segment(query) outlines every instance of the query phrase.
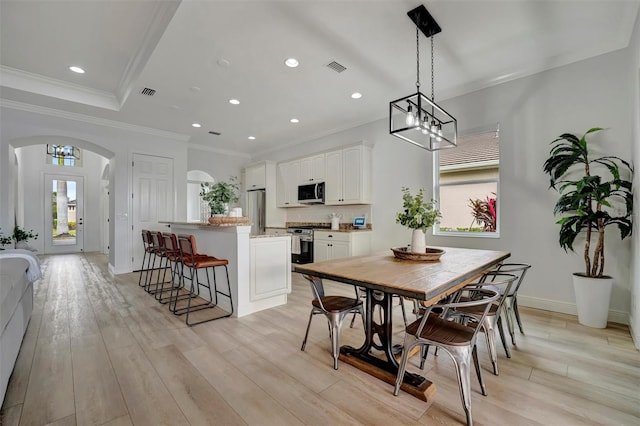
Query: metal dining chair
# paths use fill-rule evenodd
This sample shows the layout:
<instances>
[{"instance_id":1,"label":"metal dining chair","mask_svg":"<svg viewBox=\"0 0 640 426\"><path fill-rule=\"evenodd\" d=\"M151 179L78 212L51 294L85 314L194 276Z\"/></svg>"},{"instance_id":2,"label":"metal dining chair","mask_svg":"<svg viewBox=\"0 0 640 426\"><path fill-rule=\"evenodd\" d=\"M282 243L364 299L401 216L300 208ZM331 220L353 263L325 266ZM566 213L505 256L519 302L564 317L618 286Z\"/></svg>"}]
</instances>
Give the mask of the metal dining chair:
<instances>
[{"instance_id":1,"label":"metal dining chair","mask_svg":"<svg viewBox=\"0 0 640 426\"><path fill-rule=\"evenodd\" d=\"M486 337L487 347L491 360L494 374L498 376L497 352L495 340L495 330L498 329L504 349L508 358L510 358L511 354L505 338L501 317L503 310L504 301L509 293L512 286L518 277L515 275L496 271L492 271L484 274L478 282L469 284L467 287L471 288L482 289L489 289L498 293L499 297L489 308L488 312L484 313L480 307L463 307L442 313L449 318L457 318L466 322L470 317L478 323L477 327L483 331Z\"/></svg>"},{"instance_id":2,"label":"metal dining chair","mask_svg":"<svg viewBox=\"0 0 640 426\"><path fill-rule=\"evenodd\" d=\"M338 370L338 359L340 347L340 332L343 320L348 315L355 312L360 314L363 320L364 326L364 312L362 300L359 297L355 286L355 297L353 298L342 296L329 296L325 294L324 286L321 278L305 275L302 276L309 281L313 295L312 306L302 346L301 351L305 350L307 340L312 319L314 315L321 314L325 315L329 324L329 330L332 347L332 353L334 361L334 369Z\"/></svg>"},{"instance_id":3,"label":"metal dining chair","mask_svg":"<svg viewBox=\"0 0 640 426\"><path fill-rule=\"evenodd\" d=\"M446 318L447 311L463 309L471 309L475 312L482 312L478 321L482 322L494 303L500 296L495 290L480 288L475 286L465 287L455 294L451 302L439 303L426 307L424 315L406 327L402 355L397 375L393 394L397 397L402 384L407 363L413 348L418 345L422 346L433 345L437 348L441 348L451 356L455 368L461 399L466 416L467 425L472 426L471 403L470 366L473 361L483 396L487 394L478 359L476 344L477 333L480 327L473 327ZM442 311L442 315L432 312L436 308Z\"/></svg>"},{"instance_id":4,"label":"metal dining chair","mask_svg":"<svg viewBox=\"0 0 640 426\"><path fill-rule=\"evenodd\" d=\"M527 272L531 265L522 263L504 263L497 266L495 270L497 272L502 272L512 274L518 276L518 280L512 287L508 294L503 307L508 328L513 345L516 345L515 338L515 333L513 321L516 320L521 334L524 334L522 323L518 308L517 295L519 289ZM498 288L499 293L502 290Z\"/></svg>"}]
</instances>

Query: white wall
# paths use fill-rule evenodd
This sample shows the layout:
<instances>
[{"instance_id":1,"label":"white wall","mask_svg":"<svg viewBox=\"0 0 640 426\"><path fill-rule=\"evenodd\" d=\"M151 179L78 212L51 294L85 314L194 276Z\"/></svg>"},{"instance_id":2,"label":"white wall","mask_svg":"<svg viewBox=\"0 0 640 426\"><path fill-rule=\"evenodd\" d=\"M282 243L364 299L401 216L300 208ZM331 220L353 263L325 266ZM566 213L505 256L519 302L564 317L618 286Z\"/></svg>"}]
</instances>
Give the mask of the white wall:
<instances>
[{"instance_id":1,"label":"white wall","mask_svg":"<svg viewBox=\"0 0 640 426\"><path fill-rule=\"evenodd\" d=\"M630 108L632 113L633 120L631 124L633 155L633 161L636 168L633 182L634 188L634 202L635 210L633 219L635 228L632 237L633 244L632 251L632 271L631 275L632 283L630 315L629 321L636 348L640 349L640 229L637 228L640 224L640 196L638 195L640 190L640 156L640 11L636 21L634 30L628 50L631 58L631 66L629 72L630 88L629 92L631 96Z\"/></svg>"},{"instance_id":2,"label":"white wall","mask_svg":"<svg viewBox=\"0 0 640 426\"><path fill-rule=\"evenodd\" d=\"M83 219L84 225L84 251L101 251L100 197L102 193L101 188L101 174L107 159L92 152L82 150L82 167L64 167L46 163L46 146L42 145L33 145L16 149L20 173L21 189L23 194L30 194L23 199L22 219L18 221L25 229L32 229L39 234L39 238L28 243L40 252L44 252L44 238L45 220L51 220L44 216L45 193L44 182L44 174L56 174L83 177L84 187L84 214Z\"/></svg>"},{"instance_id":3,"label":"white wall","mask_svg":"<svg viewBox=\"0 0 640 426\"><path fill-rule=\"evenodd\" d=\"M548 189L548 179L541 168L548 155L550 142L563 132L582 133L592 127L601 126L609 129L593 139L594 144L600 141L605 153L630 158L632 150L630 96L628 71L631 67L628 49L605 55L500 85L443 102L443 107L458 119L460 133L500 122L501 189L501 237L497 239L462 237L428 236L428 244L506 250L512 253L511 261L532 263L533 267L521 291L523 304L557 311L575 313L571 274L583 270L582 254L565 254L558 244L558 229L552 209L559 195ZM405 185L413 189L423 187L432 194L432 154L388 135L387 117L379 121L284 149L264 154L254 160L268 159L280 161L362 141L373 145L373 250L382 250L409 243L410 231L395 223L395 214L402 204L400 188ZM628 322L630 288L631 240L620 242L612 228L607 234L606 273L616 278L611 303L611 319L620 322Z\"/></svg>"},{"instance_id":4,"label":"white wall","mask_svg":"<svg viewBox=\"0 0 640 426\"><path fill-rule=\"evenodd\" d=\"M240 181L242 169L245 165L249 164L250 156L246 155L236 155L229 153L224 153L213 150L208 150L197 145L190 145L188 148L188 160L187 164L188 170L200 170L206 172L217 181L222 180L227 181L230 176L236 176Z\"/></svg>"}]
</instances>

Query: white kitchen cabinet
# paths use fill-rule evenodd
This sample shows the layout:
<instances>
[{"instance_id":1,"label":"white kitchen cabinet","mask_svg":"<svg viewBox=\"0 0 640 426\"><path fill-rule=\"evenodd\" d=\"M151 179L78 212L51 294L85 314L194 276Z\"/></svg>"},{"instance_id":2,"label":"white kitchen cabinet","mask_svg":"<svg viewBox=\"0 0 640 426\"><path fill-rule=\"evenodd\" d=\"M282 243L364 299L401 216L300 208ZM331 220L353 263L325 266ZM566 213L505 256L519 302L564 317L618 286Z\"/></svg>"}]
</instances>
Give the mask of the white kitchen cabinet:
<instances>
[{"instance_id":1,"label":"white kitchen cabinet","mask_svg":"<svg viewBox=\"0 0 640 426\"><path fill-rule=\"evenodd\" d=\"M252 165L245 167L245 190L250 191L248 190L266 189L266 166L264 162Z\"/></svg>"},{"instance_id":2,"label":"white kitchen cabinet","mask_svg":"<svg viewBox=\"0 0 640 426\"><path fill-rule=\"evenodd\" d=\"M325 204L330 205L359 204L371 204L371 148L363 145L359 145L334 151L325 154Z\"/></svg>"},{"instance_id":3,"label":"white kitchen cabinet","mask_svg":"<svg viewBox=\"0 0 640 426\"><path fill-rule=\"evenodd\" d=\"M280 295L291 293L291 254L290 250L291 242L289 235L281 237L251 238L250 243L250 288L249 301L254 302Z\"/></svg>"},{"instance_id":4,"label":"white kitchen cabinet","mask_svg":"<svg viewBox=\"0 0 640 426\"><path fill-rule=\"evenodd\" d=\"M322 182L325 178L325 154L319 154L313 156L300 159L300 179L299 183L301 184L317 182Z\"/></svg>"},{"instance_id":5,"label":"white kitchen cabinet","mask_svg":"<svg viewBox=\"0 0 640 426\"><path fill-rule=\"evenodd\" d=\"M343 258L346 257L370 254L371 240L371 231L365 231L345 232L323 231L314 231L314 262Z\"/></svg>"},{"instance_id":6,"label":"white kitchen cabinet","mask_svg":"<svg viewBox=\"0 0 640 426\"><path fill-rule=\"evenodd\" d=\"M277 207L291 207L300 206L297 200L297 194L300 172L300 161L298 160L287 162L279 163L277 167Z\"/></svg>"}]
</instances>

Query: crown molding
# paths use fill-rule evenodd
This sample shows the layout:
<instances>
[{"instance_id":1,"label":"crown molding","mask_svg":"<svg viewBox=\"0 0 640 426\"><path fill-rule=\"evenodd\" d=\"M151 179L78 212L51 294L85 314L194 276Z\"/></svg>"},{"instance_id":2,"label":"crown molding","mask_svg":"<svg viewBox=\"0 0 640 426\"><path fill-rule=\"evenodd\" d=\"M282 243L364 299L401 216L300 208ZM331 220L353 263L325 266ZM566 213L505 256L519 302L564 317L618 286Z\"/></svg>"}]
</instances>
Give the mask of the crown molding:
<instances>
[{"instance_id":1,"label":"crown molding","mask_svg":"<svg viewBox=\"0 0 640 426\"><path fill-rule=\"evenodd\" d=\"M1 65L0 66L0 85L14 89L69 101L92 106L116 111L120 111L120 104L114 94L109 92L75 84L33 73Z\"/></svg>"},{"instance_id":2,"label":"crown molding","mask_svg":"<svg viewBox=\"0 0 640 426\"><path fill-rule=\"evenodd\" d=\"M152 17L146 30L142 41L133 57L127 65L119 83L116 92L119 102L121 108L125 103L129 95L131 94L138 79L143 70L179 6L182 0L174 0L172 1L155 3L155 9Z\"/></svg>"},{"instance_id":3,"label":"crown molding","mask_svg":"<svg viewBox=\"0 0 640 426\"><path fill-rule=\"evenodd\" d=\"M76 121L138 133L170 139L182 142L188 142L191 136L142 126L115 121L82 114L76 113L45 107L0 98L0 107L44 115Z\"/></svg>"},{"instance_id":4,"label":"crown molding","mask_svg":"<svg viewBox=\"0 0 640 426\"><path fill-rule=\"evenodd\" d=\"M238 151L226 150L207 146L193 143L189 143L187 147L189 149L199 150L201 151L212 152L226 155L233 156L250 159L251 158L251 154L243 153Z\"/></svg>"}]
</instances>

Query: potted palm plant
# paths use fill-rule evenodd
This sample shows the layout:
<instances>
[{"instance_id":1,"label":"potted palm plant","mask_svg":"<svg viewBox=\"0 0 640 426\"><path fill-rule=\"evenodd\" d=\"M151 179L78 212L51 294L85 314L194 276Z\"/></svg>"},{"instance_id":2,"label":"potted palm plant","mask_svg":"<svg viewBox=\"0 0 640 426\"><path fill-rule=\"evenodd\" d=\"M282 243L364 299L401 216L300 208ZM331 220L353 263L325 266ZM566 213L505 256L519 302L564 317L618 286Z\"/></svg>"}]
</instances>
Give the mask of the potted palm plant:
<instances>
[{"instance_id":1,"label":"potted palm plant","mask_svg":"<svg viewBox=\"0 0 640 426\"><path fill-rule=\"evenodd\" d=\"M425 232L435 224L440 222L441 214L437 208L436 203L433 199L427 200L424 199L424 190L421 188L415 196L411 195L409 188L402 187L403 199L403 211L396 214L396 222L413 230L412 233L412 241L410 251L417 253L425 253L426 249Z\"/></svg>"},{"instance_id":2,"label":"potted palm plant","mask_svg":"<svg viewBox=\"0 0 640 426\"><path fill-rule=\"evenodd\" d=\"M236 203L239 199L238 193L239 189L239 185L235 176L231 176L228 182L224 181L220 181L213 183L201 183L201 190L200 195L203 200L208 203L211 211L211 215L219 215L226 216L229 212L229 205L232 203Z\"/></svg>"},{"instance_id":3,"label":"potted palm plant","mask_svg":"<svg viewBox=\"0 0 640 426\"><path fill-rule=\"evenodd\" d=\"M605 258L605 231L608 226L617 226L621 240L631 235L632 229L633 196L631 183L633 168L631 164L615 156L590 157L586 136L601 131L603 128L591 128L581 137L566 132L552 142L549 158L545 161L543 169L550 177L550 187L558 191L561 195L554 208L554 214L563 216L556 222L560 225L559 238L560 246L565 250L574 251L574 243L578 237L584 240L583 256L586 267L582 273L574 273L574 285L579 322L584 325L600 328L606 327L613 278L604 274Z\"/></svg>"}]
</instances>

